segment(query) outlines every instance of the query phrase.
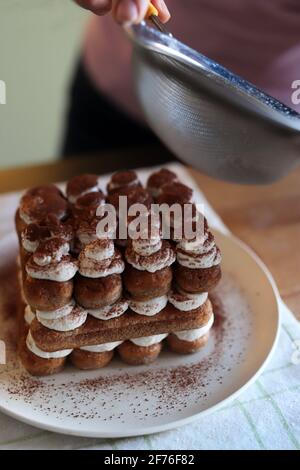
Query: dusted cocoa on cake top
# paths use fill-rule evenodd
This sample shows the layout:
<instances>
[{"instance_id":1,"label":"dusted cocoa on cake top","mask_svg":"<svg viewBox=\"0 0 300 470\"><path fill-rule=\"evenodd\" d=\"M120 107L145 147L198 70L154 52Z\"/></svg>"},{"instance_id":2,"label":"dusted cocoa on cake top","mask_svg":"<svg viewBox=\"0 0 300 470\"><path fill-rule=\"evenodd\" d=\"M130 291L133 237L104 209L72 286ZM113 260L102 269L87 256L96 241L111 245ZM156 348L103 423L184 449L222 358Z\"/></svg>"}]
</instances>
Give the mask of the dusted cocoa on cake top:
<instances>
[{"instance_id":1,"label":"dusted cocoa on cake top","mask_svg":"<svg viewBox=\"0 0 300 470\"><path fill-rule=\"evenodd\" d=\"M121 193L125 188L129 188L142 187L142 186L135 171L131 170L126 170L122 171L119 171L113 174L107 186L107 191L108 195L115 193Z\"/></svg>"}]
</instances>

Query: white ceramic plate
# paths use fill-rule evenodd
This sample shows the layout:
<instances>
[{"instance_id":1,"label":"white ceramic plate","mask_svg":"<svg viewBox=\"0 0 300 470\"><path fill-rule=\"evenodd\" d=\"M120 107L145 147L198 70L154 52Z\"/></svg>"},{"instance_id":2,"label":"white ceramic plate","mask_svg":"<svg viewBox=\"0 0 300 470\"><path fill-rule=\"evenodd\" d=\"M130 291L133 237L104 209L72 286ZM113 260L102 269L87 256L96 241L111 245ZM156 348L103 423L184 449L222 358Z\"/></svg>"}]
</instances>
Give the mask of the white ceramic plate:
<instances>
[{"instance_id":1,"label":"white ceramic plate","mask_svg":"<svg viewBox=\"0 0 300 470\"><path fill-rule=\"evenodd\" d=\"M14 235L3 239L0 246L0 283L2 287L0 293L0 339L6 339L8 360L6 366L0 365L0 410L24 422L48 430L74 435L96 437L121 437L154 433L183 425L225 405L226 402L233 399L255 380L265 366L275 346L279 328L279 314L276 289L270 274L253 252L238 240L216 232L217 241L223 254L223 280L217 290L217 297L224 307L216 309L216 324L208 344L202 352L189 356L179 356L165 350L155 364L146 367L129 367L116 360L108 367L100 371L82 372L70 367L57 376L45 378L31 378L18 364L14 344L15 334L13 330L13 280L1 281L8 271L16 254L17 244Z\"/></svg>"}]
</instances>

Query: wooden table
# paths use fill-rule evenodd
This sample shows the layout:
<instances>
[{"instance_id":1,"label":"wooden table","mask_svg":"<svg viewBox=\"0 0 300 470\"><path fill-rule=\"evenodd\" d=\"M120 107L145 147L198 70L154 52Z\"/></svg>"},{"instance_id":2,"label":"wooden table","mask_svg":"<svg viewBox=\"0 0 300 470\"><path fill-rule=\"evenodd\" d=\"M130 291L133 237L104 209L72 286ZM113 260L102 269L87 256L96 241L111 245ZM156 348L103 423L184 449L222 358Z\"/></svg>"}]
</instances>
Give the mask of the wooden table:
<instances>
[{"instance_id":1,"label":"wooden table","mask_svg":"<svg viewBox=\"0 0 300 470\"><path fill-rule=\"evenodd\" d=\"M203 175L194 170L190 170L209 201L219 214L232 232L251 246L263 260L273 274L283 298L300 320L300 168L278 183L263 187L235 185L218 181ZM95 157L88 157L58 162L51 164L0 171L0 184L1 192L11 191L34 185L52 181L61 181L81 172L96 172L100 174L122 168L130 168L157 164L161 158L168 160L170 156L166 151L159 148L146 149L135 149L122 152L107 152Z\"/></svg>"}]
</instances>

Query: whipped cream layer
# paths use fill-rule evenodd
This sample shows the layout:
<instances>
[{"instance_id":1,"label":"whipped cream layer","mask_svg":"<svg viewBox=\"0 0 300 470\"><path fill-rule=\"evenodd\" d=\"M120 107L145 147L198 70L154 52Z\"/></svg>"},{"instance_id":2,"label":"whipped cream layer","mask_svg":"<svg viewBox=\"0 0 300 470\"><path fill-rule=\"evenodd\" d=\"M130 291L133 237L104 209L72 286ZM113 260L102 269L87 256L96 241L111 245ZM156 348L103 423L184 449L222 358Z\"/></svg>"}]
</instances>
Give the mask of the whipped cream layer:
<instances>
[{"instance_id":1,"label":"whipped cream layer","mask_svg":"<svg viewBox=\"0 0 300 470\"><path fill-rule=\"evenodd\" d=\"M29 276L36 279L56 281L57 282L66 282L72 279L75 275L78 270L78 265L76 260L71 257L72 256L67 255L62 258L60 262L52 262L47 265L41 266L36 263L32 257L26 264L26 271Z\"/></svg>"},{"instance_id":2,"label":"whipped cream layer","mask_svg":"<svg viewBox=\"0 0 300 470\"><path fill-rule=\"evenodd\" d=\"M169 302L177 309L181 311L185 312L200 308L208 299L208 293L192 294L193 295L179 293L172 290L168 297Z\"/></svg>"},{"instance_id":3,"label":"whipped cream layer","mask_svg":"<svg viewBox=\"0 0 300 470\"><path fill-rule=\"evenodd\" d=\"M158 171L155 172L150 175L147 181L147 189L151 192L154 197L158 196L162 189L164 185L168 185L172 183L178 182L178 178L176 174L170 170L166 168L163 168Z\"/></svg>"},{"instance_id":4,"label":"whipped cream layer","mask_svg":"<svg viewBox=\"0 0 300 470\"><path fill-rule=\"evenodd\" d=\"M37 314L38 314L40 318L47 320L53 320L62 318L70 314L74 308L76 304L74 300L72 299L69 303L62 307L58 309L51 311L45 311L37 310Z\"/></svg>"},{"instance_id":5,"label":"whipped cream layer","mask_svg":"<svg viewBox=\"0 0 300 470\"><path fill-rule=\"evenodd\" d=\"M130 339L131 342L138 346L144 347L148 347L152 345L157 344L164 340L168 335L169 334L159 334L161 335L156 335L138 338L136 338Z\"/></svg>"},{"instance_id":6,"label":"whipped cream layer","mask_svg":"<svg viewBox=\"0 0 300 470\"><path fill-rule=\"evenodd\" d=\"M100 186L99 179L98 175L92 174L80 174L82 175L77 175L68 181L66 188L66 192L68 200L71 204L75 204L77 201L79 199L90 193L98 192L102 193Z\"/></svg>"},{"instance_id":7,"label":"whipped cream layer","mask_svg":"<svg viewBox=\"0 0 300 470\"><path fill-rule=\"evenodd\" d=\"M162 249L161 228L161 223L159 215L155 214L151 210L139 217L140 222L139 225L139 232L137 233L133 232L131 237L131 226L129 223L129 236L131 239L132 250L137 254L141 256L149 256L157 252ZM135 231L136 227L134 223Z\"/></svg>"},{"instance_id":8,"label":"whipped cream layer","mask_svg":"<svg viewBox=\"0 0 300 470\"><path fill-rule=\"evenodd\" d=\"M132 170L128 170L128 171L119 172L114 174L108 184L107 187L108 192L111 192L121 188L139 186L140 184L137 174Z\"/></svg>"},{"instance_id":9,"label":"whipped cream layer","mask_svg":"<svg viewBox=\"0 0 300 470\"><path fill-rule=\"evenodd\" d=\"M92 316L100 320L108 320L119 317L120 316L124 314L127 310L129 306L128 302L126 300L122 299L121 300L116 302L112 305L111 305L96 309L87 309L88 313Z\"/></svg>"},{"instance_id":10,"label":"whipped cream layer","mask_svg":"<svg viewBox=\"0 0 300 470\"><path fill-rule=\"evenodd\" d=\"M148 316L152 316L158 313L166 307L168 301L168 297L166 296L160 296L147 301L137 301L131 300L130 302L130 306L131 310L138 314Z\"/></svg>"},{"instance_id":11,"label":"whipped cream layer","mask_svg":"<svg viewBox=\"0 0 300 470\"><path fill-rule=\"evenodd\" d=\"M113 257L115 252L114 243L112 240L108 239L103 240L99 239L100 240L96 240L89 244L84 248L84 257L92 260L97 262L98 261L102 261L107 260L112 257Z\"/></svg>"},{"instance_id":12,"label":"whipped cream layer","mask_svg":"<svg viewBox=\"0 0 300 470\"><path fill-rule=\"evenodd\" d=\"M214 315L212 314L207 324L200 328L196 329L180 331L181 332L175 332L174 335L179 339L184 341L191 342L195 341L206 335L209 332L213 325L214 321Z\"/></svg>"},{"instance_id":13,"label":"whipped cream layer","mask_svg":"<svg viewBox=\"0 0 300 470\"><path fill-rule=\"evenodd\" d=\"M22 302L25 304L27 304L27 300L25 296L23 284L23 277L21 269L20 269L17 274L18 282L20 290L20 294Z\"/></svg>"},{"instance_id":14,"label":"whipped cream layer","mask_svg":"<svg viewBox=\"0 0 300 470\"><path fill-rule=\"evenodd\" d=\"M134 240L132 240L132 248L136 254L143 256L149 256L159 251L162 247L162 241L159 235L146 239L141 238Z\"/></svg>"},{"instance_id":15,"label":"whipped cream layer","mask_svg":"<svg viewBox=\"0 0 300 470\"><path fill-rule=\"evenodd\" d=\"M159 187L151 186L147 186L147 188L150 193L155 200L162 192L162 189Z\"/></svg>"},{"instance_id":16,"label":"whipped cream layer","mask_svg":"<svg viewBox=\"0 0 300 470\"><path fill-rule=\"evenodd\" d=\"M77 305L73 304L69 304L68 306L62 308L55 311L49 312L43 312L37 311L36 316L39 322L49 329L63 332L67 331L71 331L79 327L84 324L87 318L87 311Z\"/></svg>"},{"instance_id":17,"label":"whipped cream layer","mask_svg":"<svg viewBox=\"0 0 300 470\"><path fill-rule=\"evenodd\" d=\"M26 224L28 225L34 222L35 222L35 218L34 218L29 215L23 210L21 206L20 205L19 211L19 215L22 221Z\"/></svg>"},{"instance_id":18,"label":"whipped cream layer","mask_svg":"<svg viewBox=\"0 0 300 470\"><path fill-rule=\"evenodd\" d=\"M68 349L52 352L48 352L44 351L37 347L37 346L32 336L30 331L29 331L27 336L26 343L27 348L35 355L44 359L49 359L62 358L68 356L72 351L72 349Z\"/></svg>"},{"instance_id":19,"label":"whipped cream layer","mask_svg":"<svg viewBox=\"0 0 300 470\"><path fill-rule=\"evenodd\" d=\"M27 325L30 325L35 318L35 313L32 311L30 306L28 305L26 305L24 312L24 319Z\"/></svg>"},{"instance_id":20,"label":"whipped cream layer","mask_svg":"<svg viewBox=\"0 0 300 470\"><path fill-rule=\"evenodd\" d=\"M124 341L117 341L115 342L105 343L97 345L85 346L81 347L80 350L81 350L93 353L98 353L111 351L113 350L123 342Z\"/></svg>"},{"instance_id":21,"label":"whipped cream layer","mask_svg":"<svg viewBox=\"0 0 300 470\"><path fill-rule=\"evenodd\" d=\"M64 240L56 238L54 238L40 244L38 248L33 255L33 259L35 263L39 266L47 266L53 262L57 263L61 261L63 257L67 256L69 254L70 246L68 242Z\"/></svg>"},{"instance_id":22,"label":"whipped cream layer","mask_svg":"<svg viewBox=\"0 0 300 470\"><path fill-rule=\"evenodd\" d=\"M99 185L95 185L95 186L88 188L84 190L78 194L69 194L68 199L68 201L72 204L76 204L77 200L89 193L98 192L100 191L100 187Z\"/></svg>"},{"instance_id":23,"label":"whipped cream layer","mask_svg":"<svg viewBox=\"0 0 300 470\"><path fill-rule=\"evenodd\" d=\"M96 232L93 230L88 230L86 227L85 229L81 228L77 230L76 234L78 239L83 247L92 242L98 239Z\"/></svg>"},{"instance_id":24,"label":"whipped cream layer","mask_svg":"<svg viewBox=\"0 0 300 470\"><path fill-rule=\"evenodd\" d=\"M30 253L34 253L37 249L39 245L39 240L32 241L22 235L22 245L25 251L29 252Z\"/></svg>"},{"instance_id":25,"label":"whipped cream layer","mask_svg":"<svg viewBox=\"0 0 300 470\"><path fill-rule=\"evenodd\" d=\"M136 252L133 246L133 243L129 246L125 253L126 260L136 269L142 271L147 271L151 273L155 273L155 272L170 266L175 262L176 257L174 252L172 248L168 242L164 241L163 240L161 248L157 251L147 256L143 256Z\"/></svg>"},{"instance_id":26,"label":"whipped cream layer","mask_svg":"<svg viewBox=\"0 0 300 470\"><path fill-rule=\"evenodd\" d=\"M116 236L116 228L113 226L109 227L105 226L105 232L100 225L101 219L96 218L91 222L82 221L76 232L76 235L83 249L87 245L99 239L109 239L113 240Z\"/></svg>"},{"instance_id":27,"label":"whipped cream layer","mask_svg":"<svg viewBox=\"0 0 300 470\"><path fill-rule=\"evenodd\" d=\"M219 249L216 244L213 236L211 232L207 230L203 236L189 240L182 239L177 245L176 254L178 263L183 266L192 269L203 269L210 268L214 266L219 265L221 261L221 254Z\"/></svg>"}]
</instances>

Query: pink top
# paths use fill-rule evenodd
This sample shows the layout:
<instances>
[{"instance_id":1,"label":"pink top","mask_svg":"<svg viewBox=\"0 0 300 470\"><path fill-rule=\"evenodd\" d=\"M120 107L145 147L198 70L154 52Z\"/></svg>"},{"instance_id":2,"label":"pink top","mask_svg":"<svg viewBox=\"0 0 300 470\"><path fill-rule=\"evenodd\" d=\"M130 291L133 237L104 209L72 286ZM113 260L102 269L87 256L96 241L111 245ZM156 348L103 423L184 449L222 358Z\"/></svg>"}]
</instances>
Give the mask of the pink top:
<instances>
[{"instance_id":1,"label":"pink top","mask_svg":"<svg viewBox=\"0 0 300 470\"><path fill-rule=\"evenodd\" d=\"M300 112L300 104L293 104L291 83L300 78L300 0L168 0L167 3L173 16L167 27L176 38L218 62ZM100 18L93 15L88 27L84 49L84 60L87 71L95 85L121 107L137 117L141 117L133 90L130 64L131 50L130 44L120 27L114 23L110 16Z\"/></svg>"}]
</instances>

